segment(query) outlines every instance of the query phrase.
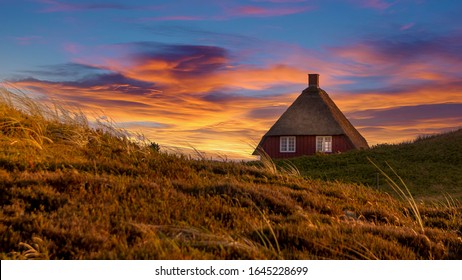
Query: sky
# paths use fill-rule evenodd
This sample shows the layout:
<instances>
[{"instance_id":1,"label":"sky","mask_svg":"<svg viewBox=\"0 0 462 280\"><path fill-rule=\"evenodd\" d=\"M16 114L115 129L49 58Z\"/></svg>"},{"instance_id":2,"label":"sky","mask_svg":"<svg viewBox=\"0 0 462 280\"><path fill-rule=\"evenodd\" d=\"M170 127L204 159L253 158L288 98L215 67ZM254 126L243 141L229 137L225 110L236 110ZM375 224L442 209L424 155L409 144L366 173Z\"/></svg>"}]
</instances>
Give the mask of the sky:
<instances>
[{"instance_id":1,"label":"sky","mask_svg":"<svg viewBox=\"0 0 462 280\"><path fill-rule=\"evenodd\" d=\"M120 128L142 134L165 149L194 149L229 158L249 158L260 139L307 85L307 73L320 73L320 85L371 145L409 141L418 136L453 130L462 127L462 0L281 0L213 1L191 0L178 1L58 0L0 0L0 80L5 85L12 85L32 94L39 93L47 99L58 100L89 115L112 118Z\"/></svg>"}]
</instances>

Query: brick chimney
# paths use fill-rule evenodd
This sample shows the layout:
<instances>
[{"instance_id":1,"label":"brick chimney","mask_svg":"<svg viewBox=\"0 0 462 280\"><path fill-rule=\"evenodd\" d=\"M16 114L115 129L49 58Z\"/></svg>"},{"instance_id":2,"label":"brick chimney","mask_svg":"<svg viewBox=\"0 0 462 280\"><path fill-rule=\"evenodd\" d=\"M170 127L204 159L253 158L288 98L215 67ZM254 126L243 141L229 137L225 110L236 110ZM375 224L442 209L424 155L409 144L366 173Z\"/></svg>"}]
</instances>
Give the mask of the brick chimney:
<instances>
[{"instance_id":1,"label":"brick chimney","mask_svg":"<svg viewBox=\"0 0 462 280\"><path fill-rule=\"evenodd\" d=\"M311 87L318 88L319 88L319 74L308 74L308 85L311 89Z\"/></svg>"}]
</instances>

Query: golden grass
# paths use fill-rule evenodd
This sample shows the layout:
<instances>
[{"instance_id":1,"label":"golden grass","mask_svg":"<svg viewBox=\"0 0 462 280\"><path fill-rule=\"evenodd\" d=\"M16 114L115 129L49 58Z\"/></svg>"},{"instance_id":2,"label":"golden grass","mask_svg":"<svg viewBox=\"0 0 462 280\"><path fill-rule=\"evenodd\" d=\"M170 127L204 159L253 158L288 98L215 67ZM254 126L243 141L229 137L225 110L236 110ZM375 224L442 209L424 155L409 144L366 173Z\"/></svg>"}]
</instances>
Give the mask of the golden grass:
<instances>
[{"instance_id":1,"label":"golden grass","mask_svg":"<svg viewBox=\"0 0 462 280\"><path fill-rule=\"evenodd\" d=\"M399 184L394 180L382 169L374 162L369 158L368 159L371 164L375 166L386 179L390 186L400 198L407 202L410 207L415 218L420 228L422 233L425 233L425 231L421 215L419 209L415 200L409 189L406 184L403 180L389 164L387 163L388 168L392 171L393 175L399 180Z\"/></svg>"},{"instance_id":2,"label":"golden grass","mask_svg":"<svg viewBox=\"0 0 462 280\"><path fill-rule=\"evenodd\" d=\"M160 152L156 143L141 144L132 142L129 134L116 128L110 121L102 120L109 126L93 129L80 113L75 114L61 109L50 115L43 113L41 118L33 117L11 96L0 100L0 116L14 117L22 127L32 129L40 125L43 140L39 147L24 140L33 136L6 129L0 129L0 200L0 259L23 259L27 258L52 259L461 259L462 253L460 204L449 197L438 205L416 205L425 233L417 221L410 203L361 185L305 179L294 169L250 164L210 160ZM8 118L0 118L0 127L9 127ZM37 109L32 104L27 108Z\"/></svg>"}]
</instances>

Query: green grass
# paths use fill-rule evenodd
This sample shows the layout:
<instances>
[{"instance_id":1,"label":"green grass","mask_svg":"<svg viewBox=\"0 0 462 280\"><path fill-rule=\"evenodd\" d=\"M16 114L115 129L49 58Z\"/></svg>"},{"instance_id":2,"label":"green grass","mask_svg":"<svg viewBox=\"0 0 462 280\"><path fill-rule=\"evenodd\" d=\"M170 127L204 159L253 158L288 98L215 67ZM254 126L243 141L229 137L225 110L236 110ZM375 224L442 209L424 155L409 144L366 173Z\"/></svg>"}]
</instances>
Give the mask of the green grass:
<instances>
[{"instance_id":1,"label":"green grass","mask_svg":"<svg viewBox=\"0 0 462 280\"><path fill-rule=\"evenodd\" d=\"M323 180L303 177L308 170L296 160L282 169L237 162L218 162L159 152L157 144L132 143L128 134L109 125L91 128L88 121L80 114L74 114L62 109L55 111L43 106L23 106L34 102L22 96L3 90L0 107L0 259L462 259L462 222L460 202L445 193L442 200L426 204L416 203L422 222L423 232L410 204L381 191L345 180ZM347 157L323 157L327 161L337 159L339 165L361 164ZM364 163L373 175L378 170L369 163ZM381 159L371 156L376 163L388 158L384 155ZM407 173L396 172L407 182ZM393 168L398 161L390 161ZM355 157L362 158L361 151Z\"/></svg>"},{"instance_id":2,"label":"green grass","mask_svg":"<svg viewBox=\"0 0 462 280\"><path fill-rule=\"evenodd\" d=\"M330 181L336 180L367 185L390 193L394 193L387 183L386 179L380 171L369 162L367 157L375 162L382 168L386 167L386 162L403 178L410 190L417 200L432 201L444 200L444 195L449 194L453 199L462 200L462 129L447 133L419 138L412 142L390 145L379 145L368 150L347 152L342 154L324 155L297 158L289 161L306 177Z\"/></svg>"}]
</instances>

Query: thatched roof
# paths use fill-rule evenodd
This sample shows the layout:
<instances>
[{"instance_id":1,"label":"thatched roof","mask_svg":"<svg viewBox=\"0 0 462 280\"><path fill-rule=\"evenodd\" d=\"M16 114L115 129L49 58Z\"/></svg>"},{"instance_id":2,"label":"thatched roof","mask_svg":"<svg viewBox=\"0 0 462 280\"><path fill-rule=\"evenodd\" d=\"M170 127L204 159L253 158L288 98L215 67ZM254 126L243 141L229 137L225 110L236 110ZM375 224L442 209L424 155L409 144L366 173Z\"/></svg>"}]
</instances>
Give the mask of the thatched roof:
<instances>
[{"instance_id":1,"label":"thatched roof","mask_svg":"<svg viewBox=\"0 0 462 280\"><path fill-rule=\"evenodd\" d=\"M354 147L358 149L363 148L368 148L367 142L348 120L328 95L325 91L316 86L310 85L282 115L263 137L259 144L260 147L268 136L285 136L308 135L322 135L326 136L333 135L346 135L350 140Z\"/></svg>"}]
</instances>

